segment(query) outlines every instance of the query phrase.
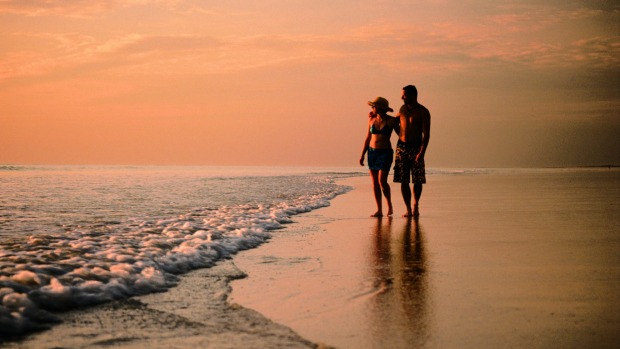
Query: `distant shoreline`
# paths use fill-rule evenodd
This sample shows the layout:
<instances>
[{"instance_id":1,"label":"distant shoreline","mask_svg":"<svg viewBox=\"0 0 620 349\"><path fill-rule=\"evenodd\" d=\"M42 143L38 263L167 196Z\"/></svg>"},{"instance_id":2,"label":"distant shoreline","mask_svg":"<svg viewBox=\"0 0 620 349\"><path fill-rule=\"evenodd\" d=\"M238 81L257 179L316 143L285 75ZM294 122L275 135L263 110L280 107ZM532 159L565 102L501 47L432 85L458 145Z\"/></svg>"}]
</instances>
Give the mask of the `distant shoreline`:
<instances>
[{"instance_id":1,"label":"distant shoreline","mask_svg":"<svg viewBox=\"0 0 620 349\"><path fill-rule=\"evenodd\" d=\"M194 168L274 168L297 169L313 169L317 168L330 169L365 169L358 166L333 166L311 165L307 166L285 165L189 165L154 165L150 164L138 165L134 164L130 165L108 164L27 164L5 163L0 163L0 169L9 170L16 170L25 167L99 167L112 168L138 168L142 167L153 168L177 168L181 167ZM448 168L455 169L470 169L474 168L485 169L547 169L594 168L619 168L620 164L599 164L597 165L578 165L556 166L428 166L427 169L444 169Z\"/></svg>"}]
</instances>

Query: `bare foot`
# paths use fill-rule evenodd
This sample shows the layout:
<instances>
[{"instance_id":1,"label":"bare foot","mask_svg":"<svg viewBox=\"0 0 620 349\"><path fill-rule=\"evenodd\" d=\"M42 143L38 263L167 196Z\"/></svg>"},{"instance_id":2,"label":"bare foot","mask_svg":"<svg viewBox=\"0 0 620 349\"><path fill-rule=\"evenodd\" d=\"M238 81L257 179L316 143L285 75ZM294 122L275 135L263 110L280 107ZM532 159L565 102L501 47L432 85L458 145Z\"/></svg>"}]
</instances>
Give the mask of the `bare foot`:
<instances>
[{"instance_id":1,"label":"bare foot","mask_svg":"<svg viewBox=\"0 0 620 349\"><path fill-rule=\"evenodd\" d=\"M393 211L392 207L389 207L388 211L387 216L391 216L393 215Z\"/></svg>"},{"instance_id":2,"label":"bare foot","mask_svg":"<svg viewBox=\"0 0 620 349\"><path fill-rule=\"evenodd\" d=\"M406 212L408 213L403 214L402 218L403 217L412 217L414 216L412 212L410 211Z\"/></svg>"},{"instance_id":3,"label":"bare foot","mask_svg":"<svg viewBox=\"0 0 620 349\"><path fill-rule=\"evenodd\" d=\"M383 213L378 211L378 212L375 213L370 216L372 217L382 217L383 215Z\"/></svg>"},{"instance_id":4,"label":"bare foot","mask_svg":"<svg viewBox=\"0 0 620 349\"><path fill-rule=\"evenodd\" d=\"M417 204L414 208L413 217L417 218L418 217L420 216L420 212L418 207Z\"/></svg>"}]
</instances>

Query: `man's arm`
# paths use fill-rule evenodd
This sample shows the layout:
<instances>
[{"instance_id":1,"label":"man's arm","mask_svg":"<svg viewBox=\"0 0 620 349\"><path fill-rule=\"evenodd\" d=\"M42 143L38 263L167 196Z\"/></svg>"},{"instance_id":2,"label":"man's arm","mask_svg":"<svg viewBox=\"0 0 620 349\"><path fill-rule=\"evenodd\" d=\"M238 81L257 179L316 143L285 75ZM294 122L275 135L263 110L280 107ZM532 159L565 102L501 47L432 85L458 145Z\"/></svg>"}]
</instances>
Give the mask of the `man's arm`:
<instances>
[{"instance_id":1,"label":"man's arm","mask_svg":"<svg viewBox=\"0 0 620 349\"><path fill-rule=\"evenodd\" d=\"M430 130L431 118L430 113L425 107L424 112L425 110L422 123L423 143L420 151L416 157L416 161L420 160L418 159L424 160L424 158L430 139Z\"/></svg>"},{"instance_id":2,"label":"man's arm","mask_svg":"<svg viewBox=\"0 0 620 349\"><path fill-rule=\"evenodd\" d=\"M400 116L396 116L396 117L391 116L392 119L389 119L392 121L393 125L393 129L395 133L399 136L400 136Z\"/></svg>"}]
</instances>

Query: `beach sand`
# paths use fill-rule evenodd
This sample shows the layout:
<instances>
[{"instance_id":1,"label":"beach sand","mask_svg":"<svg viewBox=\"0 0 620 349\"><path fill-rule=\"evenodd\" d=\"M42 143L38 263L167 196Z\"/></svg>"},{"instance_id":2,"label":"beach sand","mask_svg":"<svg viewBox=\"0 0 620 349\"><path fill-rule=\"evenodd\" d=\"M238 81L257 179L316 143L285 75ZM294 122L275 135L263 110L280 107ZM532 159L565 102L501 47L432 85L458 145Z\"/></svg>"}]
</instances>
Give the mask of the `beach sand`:
<instances>
[{"instance_id":1,"label":"beach sand","mask_svg":"<svg viewBox=\"0 0 620 349\"><path fill-rule=\"evenodd\" d=\"M392 185L395 218L369 218L375 209L368 176L346 180L356 190L332 200L332 206L294 218L299 223L277 235L272 242L258 249L241 252L234 263L250 277L233 282L232 301L256 310L271 319L287 326L311 341L346 348L617 348L620 340L620 224L618 200L620 185L618 173L571 173L555 175L535 172L514 174L431 176L424 190L420 218L416 220L399 217L404 211L399 187Z\"/></svg>"},{"instance_id":2,"label":"beach sand","mask_svg":"<svg viewBox=\"0 0 620 349\"><path fill-rule=\"evenodd\" d=\"M395 218L369 218L374 209L368 176L348 178L342 182L356 189L333 199L329 207L292 217L296 223L274 232L271 241L255 249L244 251L212 268L195 271L181 277L180 285L168 291L62 314L63 323L17 342L3 343L5 348L308 348L317 347L362 348L615 348L620 341L620 180L619 171L552 175L535 172L529 173L438 175L430 176L424 190L420 219L414 220L400 217L404 210L398 187L392 184Z\"/></svg>"}]
</instances>

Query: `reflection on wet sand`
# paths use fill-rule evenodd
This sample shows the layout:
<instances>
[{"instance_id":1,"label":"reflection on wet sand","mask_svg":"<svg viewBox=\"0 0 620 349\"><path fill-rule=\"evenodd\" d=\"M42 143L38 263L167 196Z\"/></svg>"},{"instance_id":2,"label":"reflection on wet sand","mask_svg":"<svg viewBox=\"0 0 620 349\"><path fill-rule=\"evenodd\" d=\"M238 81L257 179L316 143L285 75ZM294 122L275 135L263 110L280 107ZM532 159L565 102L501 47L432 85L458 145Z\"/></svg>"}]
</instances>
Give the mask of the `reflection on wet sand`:
<instances>
[{"instance_id":1,"label":"reflection on wet sand","mask_svg":"<svg viewBox=\"0 0 620 349\"><path fill-rule=\"evenodd\" d=\"M424 246L423 232L418 221L414 219L396 220L399 224L394 227L392 219L377 219L375 229L371 268L374 272L374 287L378 290L373 303L369 321L373 329L373 347L380 348L386 347L395 348L419 348L423 347L429 335L428 330L429 315L428 310L428 302L427 261Z\"/></svg>"}]
</instances>

